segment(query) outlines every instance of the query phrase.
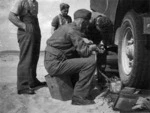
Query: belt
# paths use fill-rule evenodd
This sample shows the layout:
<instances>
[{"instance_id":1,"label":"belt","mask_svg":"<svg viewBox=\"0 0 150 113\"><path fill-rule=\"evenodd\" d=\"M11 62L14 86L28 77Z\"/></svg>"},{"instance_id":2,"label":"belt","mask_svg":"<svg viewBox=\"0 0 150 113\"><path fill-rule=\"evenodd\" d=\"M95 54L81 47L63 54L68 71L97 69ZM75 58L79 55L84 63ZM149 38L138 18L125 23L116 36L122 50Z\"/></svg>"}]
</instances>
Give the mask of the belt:
<instances>
[{"instance_id":1,"label":"belt","mask_svg":"<svg viewBox=\"0 0 150 113\"><path fill-rule=\"evenodd\" d=\"M54 56L54 58L58 60L63 61L67 59L64 53L60 50L54 47L48 45L45 50L50 53L50 54Z\"/></svg>"}]
</instances>

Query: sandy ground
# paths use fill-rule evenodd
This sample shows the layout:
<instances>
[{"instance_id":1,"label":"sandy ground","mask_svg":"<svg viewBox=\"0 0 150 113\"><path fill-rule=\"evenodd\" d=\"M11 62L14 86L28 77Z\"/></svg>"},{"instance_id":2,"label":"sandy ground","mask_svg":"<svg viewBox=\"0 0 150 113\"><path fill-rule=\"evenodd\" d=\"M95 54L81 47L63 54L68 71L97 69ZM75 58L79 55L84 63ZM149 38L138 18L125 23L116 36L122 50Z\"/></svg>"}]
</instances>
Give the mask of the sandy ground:
<instances>
[{"instance_id":1,"label":"sandy ground","mask_svg":"<svg viewBox=\"0 0 150 113\"><path fill-rule=\"evenodd\" d=\"M43 87L37 90L35 95L19 95L15 92L17 92L16 87L16 78L17 78L16 74L17 64L19 59L18 58L18 54L6 53L0 55L0 113L118 113L114 111L113 111L109 104L108 103L108 99L106 98L101 97L101 93L99 93L95 99L96 104L92 105L84 106L77 106L71 105L71 100L67 101L62 101L51 98L51 96L48 87ZM37 70L38 78L41 81L45 81L45 79L44 77L47 73L44 67L43 63L44 55L42 54L41 53L40 57Z\"/></svg>"}]
</instances>

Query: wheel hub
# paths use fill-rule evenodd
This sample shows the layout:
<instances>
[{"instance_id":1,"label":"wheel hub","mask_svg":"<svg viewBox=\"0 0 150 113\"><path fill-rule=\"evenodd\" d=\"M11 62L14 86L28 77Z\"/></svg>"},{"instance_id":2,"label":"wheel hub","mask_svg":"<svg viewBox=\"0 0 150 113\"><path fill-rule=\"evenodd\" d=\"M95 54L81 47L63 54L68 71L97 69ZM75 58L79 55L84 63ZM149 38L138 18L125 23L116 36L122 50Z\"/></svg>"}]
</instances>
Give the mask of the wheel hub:
<instances>
[{"instance_id":1,"label":"wheel hub","mask_svg":"<svg viewBox=\"0 0 150 113\"><path fill-rule=\"evenodd\" d=\"M122 62L124 70L124 71L126 74L127 76L131 71L133 66L134 60L133 61L134 57L134 42L133 35L132 31L130 27L127 27L125 33L123 40L123 45L122 50L123 48L122 53Z\"/></svg>"}]
</instances>

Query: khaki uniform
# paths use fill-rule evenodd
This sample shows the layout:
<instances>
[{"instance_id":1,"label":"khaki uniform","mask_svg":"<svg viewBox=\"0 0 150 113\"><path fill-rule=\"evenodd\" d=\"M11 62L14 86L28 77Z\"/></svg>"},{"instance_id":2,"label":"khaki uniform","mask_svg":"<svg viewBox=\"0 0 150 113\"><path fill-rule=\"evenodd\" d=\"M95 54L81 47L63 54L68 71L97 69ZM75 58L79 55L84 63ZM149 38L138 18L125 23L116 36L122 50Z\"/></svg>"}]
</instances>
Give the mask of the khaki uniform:
<instances>
[{"instance_id":1,"label":"khaki uniform","mask_svg":"<svg viewBox=\"0 0 150 113\"><path fill-rule=\"evenodd\" d=\"M76 83L74 88L74 92L73 95L78 96L84 97L88 96L89 93L92 87L91 83L92 85L93 76L96 66L95 56L93 55L91 55L91 51L89 51L89 47L88 46L83 40L84 34L83 35L77 27L76 27L75 23L72 23L65 25L60 28L54 32L54 34L48 39L47 44L44 62L47 72L52 76L58 76L56 77L63 76L70 76L76 74L74 73L79 73L79 79ZM76 57L76 54L77 52L80 57Z\"/></svg>"}]
</instances>

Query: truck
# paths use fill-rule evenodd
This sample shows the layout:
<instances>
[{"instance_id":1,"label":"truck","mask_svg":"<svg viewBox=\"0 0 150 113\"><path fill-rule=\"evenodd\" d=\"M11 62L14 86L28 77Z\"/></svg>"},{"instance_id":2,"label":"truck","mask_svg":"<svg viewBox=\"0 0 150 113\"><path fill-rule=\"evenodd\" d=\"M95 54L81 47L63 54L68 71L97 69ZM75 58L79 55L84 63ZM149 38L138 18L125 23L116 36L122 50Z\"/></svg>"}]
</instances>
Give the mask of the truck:
<instances>
[{"instance_id":1,"label":"truck","mask_svg":"<svg viewBox=\"0 0 150 113\"><path fill-rule=\"evenodd\" d=\"M90 0L90 7L93 12L99 13L104 15L110 18L113 24L113 35L111 39L111 45L116 45L118 49L117 56L118 54L118 65L119 75L122 82L124 86L126 86L144 89L150 89L150 0Z\"/></svg>"}]
</instances>

